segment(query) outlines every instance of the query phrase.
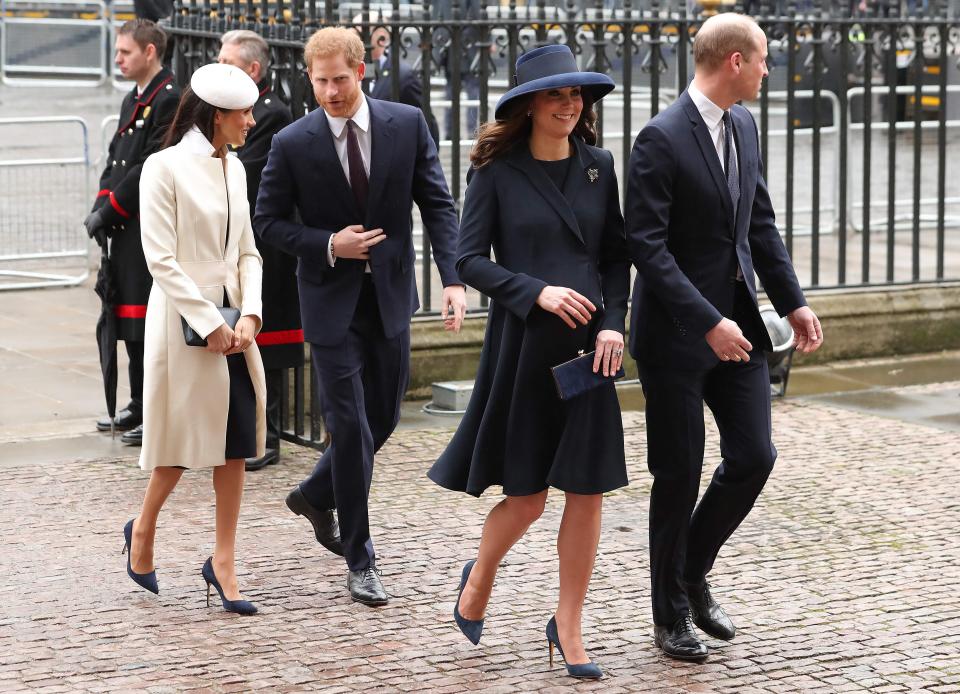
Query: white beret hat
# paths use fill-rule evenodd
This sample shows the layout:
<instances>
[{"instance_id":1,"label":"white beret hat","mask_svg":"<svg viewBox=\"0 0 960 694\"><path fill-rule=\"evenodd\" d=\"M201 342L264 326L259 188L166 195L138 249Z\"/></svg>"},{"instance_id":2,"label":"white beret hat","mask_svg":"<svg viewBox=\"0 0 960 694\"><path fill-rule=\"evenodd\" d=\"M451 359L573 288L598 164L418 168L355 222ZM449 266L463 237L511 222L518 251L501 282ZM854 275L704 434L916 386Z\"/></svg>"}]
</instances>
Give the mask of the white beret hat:
<instances>
[{"instance_id":1,"label":"white beret hat","mask_svg":"<svg viewBox=\"0 0 960 694\"><path fill-rule=\"evenodd\" d=\"M200 99L218 108L229 110L237 110L251 108L259 99L259 91L254 81L242 70L229 64L211 63L198 68L191 77L190 86Z\"/></svg>"}]
</instances>

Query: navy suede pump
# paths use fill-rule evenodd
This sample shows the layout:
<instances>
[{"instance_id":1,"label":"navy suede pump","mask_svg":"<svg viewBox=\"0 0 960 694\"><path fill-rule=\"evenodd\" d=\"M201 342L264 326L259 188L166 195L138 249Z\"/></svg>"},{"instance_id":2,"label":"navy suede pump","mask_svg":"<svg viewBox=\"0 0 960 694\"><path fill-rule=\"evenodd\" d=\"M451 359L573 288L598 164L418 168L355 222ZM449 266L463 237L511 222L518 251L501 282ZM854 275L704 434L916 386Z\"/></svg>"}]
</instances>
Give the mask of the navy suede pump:
<instances>
[{"instance_id":1,"label":"navy suede pump","mask_svg":"<svg viewBox=\"0 0 960 694\"><path fill-rule=\"evenodd\" d=\"M555 617L551 617L546 627L546 637L548 641L550 656L550 665L553 666L553 651L555 647L564 660L565 666L569 675L575 678L582 679L602 679L603 673L599 666L591 662L580 664L570 664L566 662L560 642Z\"/></svg>"},{"instance_id":2,"label":"navy suede pump","mask_svg":"<svg viewBox=\"0 0 960 694\"><path fill-rule=\"evenodd\" d=\"M130 550L133 525L135 519L130 519L123 528L124 538L124 546L121 553L127 553L127 574L133 581L143 588L158 595L159 589L155 571L143 574L139 574L134 572L131 567Z\"/></svg>"},{"instance_id":3,"label":"navy suede pump","mask_svg":"<svg viewBox=\"0 0 960 694\"><path fill-rule=\"evenodd\" d=\"M206 560L201 572L207 584L207 605L209 608L210 600L210 591L211 587L216 588L221 600L224 611L245 615L251 615L257 613L257 609L254 604L246 600L227 600L224 596L221 586L215 575L212 565L212 556Z\"/></svg>"},{"instance_id":4,"label":"navy suede pump","mask_svg":"<svg viewBox=\"0 0 960 694\"><path fill-rule=\"evenodd\" d=\"M454 608L454 615L456 623L468 640L475 645L478 645L481 637L484 623L484 619L476 620L470 620L465 618L460 614L459 607L459 601L472 569L475 563L474 559L465 564L462 573L462 578L460 583L457 601Z\"/></svg>"}]
</instances>

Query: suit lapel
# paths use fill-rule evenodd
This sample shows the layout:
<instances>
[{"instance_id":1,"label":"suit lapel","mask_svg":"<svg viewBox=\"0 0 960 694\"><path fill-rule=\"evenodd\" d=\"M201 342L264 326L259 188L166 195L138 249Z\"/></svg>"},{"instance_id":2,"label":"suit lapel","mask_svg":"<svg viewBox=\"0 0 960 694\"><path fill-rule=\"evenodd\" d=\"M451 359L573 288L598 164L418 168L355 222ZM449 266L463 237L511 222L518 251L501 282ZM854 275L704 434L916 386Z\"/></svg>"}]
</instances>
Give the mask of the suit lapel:
<instances>
[{"instance_id":1,"label":"suit lapel","mask_svg":"<svg viewBox=\"0 0 960 694\"><path fill-rule=\"evenodd\" d=\"M599 174L596 164L596 160L584 143L577 138L572 139L576 149L575 156L576 160L564 184L563 198L571 210L576 209L576 201L583 188L595 182Z\"/></svg>"},{"instance_id":2,"label":"suit lapel","mask_svg":"<svg viewBox=\"0 0 960 694\"><path fill-rule=\"evenodd\" d=\"M345 174L334 144L334 139L325 114L322 109L317 109L309 117L314 119L308 132L314 135L314 144L316 148L317 156L313 159L317 162L319 179L328 186L326 192L330 194L323 204L328 204L331 199L339 200L343 204L349 207L353 216L359 219L359 212L348 180Z\"/></svg>"},{"instance_id":3,"label":"suit lapel","mask_svg":"<svg viewBox=\"0 0 960 694\"><path fill-rule=\"evenodd\" d=\"M378 200L385 198L381 194L391 162L395 144L395 138L396 126L393 122L392 117L381 110L380 106L371 99L367 101L370 112L370 134L371 140L370 183L367 210L368 217L376 210Z\"/></svg>"},{"instance_id":4,"label":"suit lapel","mask_svg":"<svg viewBox=\"0 0 960 694\"><path fill-rule=\"evenodd\" d=\"M570 204L540 165L533 158L528 145L524 142L515 148L509 158L510 164L524 173L542 196L555 210L578 240L583 244L583 238L576 217ZM567 182L567 187L571 186L569 178L580 178L581 171L572 171Z\"/></svg>"},{"instance_id":5,"label":"suit lapel","mask_svg":"<svg viewBox=\"0 0 960 694\"><path fill-rule=\"evenodd\" d=\"M683 101L683 106L691 123L692 133L695 139L716 186L730 224L734 224L732 203L723 170L714 145L710 138L708 129L698 110L686 90L681 97Z\"/></svg>"}]
</instances>

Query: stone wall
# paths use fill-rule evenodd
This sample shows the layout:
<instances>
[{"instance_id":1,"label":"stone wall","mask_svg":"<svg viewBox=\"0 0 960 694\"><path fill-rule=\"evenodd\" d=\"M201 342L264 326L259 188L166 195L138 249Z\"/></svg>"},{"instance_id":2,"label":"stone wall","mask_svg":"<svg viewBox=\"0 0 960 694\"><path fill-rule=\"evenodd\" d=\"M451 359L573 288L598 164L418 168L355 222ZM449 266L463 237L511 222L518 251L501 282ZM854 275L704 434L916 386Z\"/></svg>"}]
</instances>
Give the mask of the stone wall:
<instances>
[{"instance_id":1,"label":"stone wall","mask_svg":"<svg viewBox=\"0 0 960 694\"><path fill-rule=\"evenodd\" d=\"M808 293L808 301L823 322L825 345L814 355L796 355L794 365L817 364L840 360L896 356L960 348L960 282L935 285L919 285L877 289L822 290ZM431 383L438 381L470 379L474 378L486 323L485 316L468 318L459 334L446 333L437 319L415 319L412 326L411 379L408 398L429 397ZM628 378L636 377L636 365L629 359L625 362Z\"/></svg>"}]
</instances>

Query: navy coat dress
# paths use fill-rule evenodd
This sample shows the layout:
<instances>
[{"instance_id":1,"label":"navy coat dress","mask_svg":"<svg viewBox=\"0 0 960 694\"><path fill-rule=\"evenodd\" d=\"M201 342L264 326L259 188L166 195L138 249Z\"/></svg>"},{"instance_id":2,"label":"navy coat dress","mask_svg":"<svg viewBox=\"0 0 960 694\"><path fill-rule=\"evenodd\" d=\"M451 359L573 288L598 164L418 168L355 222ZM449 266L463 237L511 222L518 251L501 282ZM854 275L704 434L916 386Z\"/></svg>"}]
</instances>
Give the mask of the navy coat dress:
<instances>
[{"instance_id":1,"label":"navy coat dress","mask_svg":"<svg viewBox=\"0 0 960 694\"><path fill-rule=\"evenodd\" d=\"M612 154L572 138L575 150L562 192L531 154L526 141L473 174L466 191L458 248L457 272L462 280L491 298L486 333L474 389L468 408L451 442L427 475L444 488L479 496L489 486L498 484L506 495L529 495L551 486L580 495L600 493L627 485L621 414L613 382L566 402L560 401L549 368L594 348L596 334L605 328L623 333L629 288L629 263ZM548 285L569 287L590 299L598 309L589 325L571 329L559 317L535 305L541 290ZM489 258L492 247L497 262Z\"/></svg>"}]
</instances>

